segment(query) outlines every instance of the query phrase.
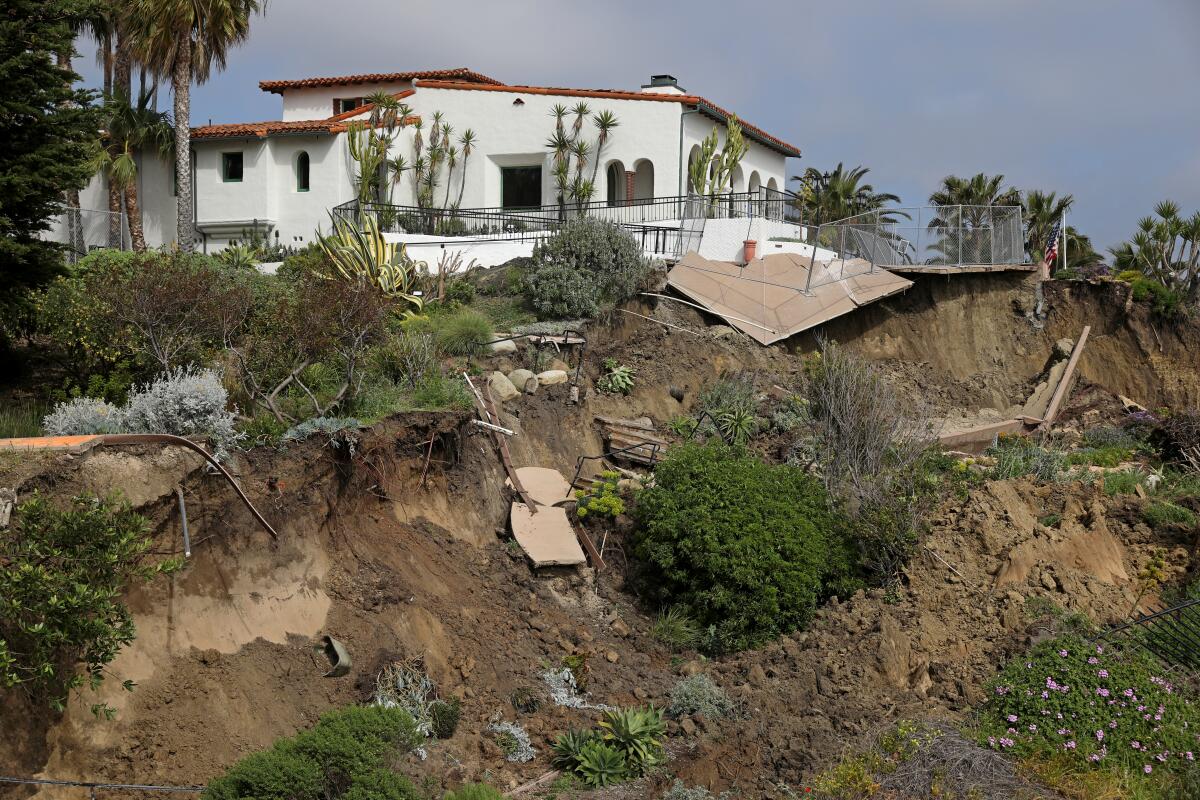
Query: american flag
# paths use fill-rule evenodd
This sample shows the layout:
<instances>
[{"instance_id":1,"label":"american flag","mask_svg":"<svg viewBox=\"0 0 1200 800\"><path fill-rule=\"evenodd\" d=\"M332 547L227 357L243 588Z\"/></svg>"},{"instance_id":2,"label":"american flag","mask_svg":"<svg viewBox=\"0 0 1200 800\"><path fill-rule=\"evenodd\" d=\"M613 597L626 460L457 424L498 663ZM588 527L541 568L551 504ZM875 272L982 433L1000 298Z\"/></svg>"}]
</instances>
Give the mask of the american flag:
<instances>
[{"instance_id":1,"label":"american flag","mask_svg":"<svg viewBox=\"0 0 1200 800\"><path fill-rule=\"evenodd\" d=\"M1051 232L1046 246L1044 259L1047 265L1053 264L1057 257L1058 253L1058 246L1061 229L1061 221L1057 220L1054 225Z\"/></svg>"}]
</instances>

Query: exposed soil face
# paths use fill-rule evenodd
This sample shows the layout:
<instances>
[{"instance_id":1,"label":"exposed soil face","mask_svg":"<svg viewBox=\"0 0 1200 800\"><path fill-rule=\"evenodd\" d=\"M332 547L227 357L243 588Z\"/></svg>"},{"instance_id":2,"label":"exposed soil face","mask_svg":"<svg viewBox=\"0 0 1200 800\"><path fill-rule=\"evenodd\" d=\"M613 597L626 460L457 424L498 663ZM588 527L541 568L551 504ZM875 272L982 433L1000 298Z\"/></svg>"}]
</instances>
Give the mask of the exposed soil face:
<instances>
[{"instance_id":1,"label":"exposed soil face","mask_svg":"<svg viewBox=\"0 0 1200 800\"><path fill-rule=\"evenodd\" d=\"M620 530L607 539L608 569L532 570L502 543L508 509L503 470L488 439L460 413L396 416L361 434L353 457L319 436L285 451L257 448L237 463L243 486L281 534L273 541L224 485L191 456L151 447L0 462L0 484L66 496L82 489L120 488L153 520L156 552L178 553L182 542L174 486L185 487L194 552L184 571L129 593L140 636L117 660L100 697L119 709L113 722L94 718L82 700L57 719L12 697L0 707L0 773L58 778L177 784L204 783L240 757L311 724L323 711L369 698L379 666L397 658L421 656L441 693L464 698L459 732L405 769L447 784L484 777L505 788L547 771L549 742L570 725L592 724L596 712L562 709L550 702L538 674L570 654L588 654L595 703L665 705L671 686L683 675L706 670L745 708L740 720L672 722L670 773L716 789L736 787L740 797L782 797L779 781L801 788L851 737L900 716L961 718L983 698L984 685L1002 661L1039 632L1029 601L1038 596L1102 622L1124 617L1135 600L1134 577L1155 548L1166 548L1175 573L1189 569L1195 533L1155 534L1140 521L1137 498L1107 498L1093 487L997 481L945 502L933 517L925 551L910 564L900 592L869 591L825 605L809 629L756 650L708 663L677 657L650 636L651 618L625 589ZM921 280L909 293L833 323L824 334L879 361L909 390L942 411L991 409L995 414L1022 403L1045 366L1055 340L1093 326L1072 413L1086 413L1124 393L1148 406L1197 402L1196 329L1162 325L1136 307L1126 311L1119 287L1046 284L1045 323L1035 323L1032 285L1004 275ZM516 399L506 408L514 462L574 472L577 457L603 452L595 416L649 417L660 424L690 409L704 384L728 370L752 370L761 386L788 385L801 364L795 355L704 324L700 313L666 304L634 310L689 329L694 335L624 314L589 332L588 387L605 356L637 368L637 386L628 398L590 393L573 407L562 384ZM529 765L508 764L484 731L497 718L523 723L540 754ZM355 660L349 677L323 679L327 665L311 645L321 633L341 640ZM520 687L534 688L544 701L537 712L517 713L508 697ZM622 790L627 797L655 797L666 777ZM118 690L127 677L139 684L132 694ZM1062 519L1051 529L1038 522L1050 514Z\"/></svg>"}]
</instances>

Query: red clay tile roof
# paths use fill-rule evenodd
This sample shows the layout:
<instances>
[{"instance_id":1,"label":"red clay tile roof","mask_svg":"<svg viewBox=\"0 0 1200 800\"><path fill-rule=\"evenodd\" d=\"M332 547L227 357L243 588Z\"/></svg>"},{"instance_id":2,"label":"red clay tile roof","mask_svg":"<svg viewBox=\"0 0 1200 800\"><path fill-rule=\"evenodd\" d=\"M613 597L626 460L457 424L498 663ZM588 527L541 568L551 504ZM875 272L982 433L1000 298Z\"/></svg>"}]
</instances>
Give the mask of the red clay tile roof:
<instances>
[{"instance_id":1,"label":"red clay tile roof","mask_svg":"<svg viewBox=\"0 0 1200 800\"><path fill-rule=\"evenodd\" d=\"M247 138L249 137L264 138L271 135L293 133L335 134L347 130L347 125L343 120L349 116L362 113L370 108L363 107L351 113L319 120L275 121L248 123L216 124L191 128L192 139ZM419 116L410 116L405 119L407 125L419 120Z\"/></svg>"},{"instance_id":2,"label":"red clay tile roof","mask_svg":"<svg viewBox=\"0 0 1200 800\"><path fill-rule=\"evenodd\" d=\"M499 81L464 67L452 69L383 73L362 74L332 77L321 77L293 80L260 81L259 86L261 90L281 94L288 89L408 81L422 78L437 79L453 79L461 82L485 84L499 84Z\"/></svg>"},{"instance_id":3,"label":"red clay tile roof","mask_svg":"<svg viewBox=\"0 0 1200 800\"><path fill-rule=\"evenodd\" d=\"M493 84L483 84L432 79L424 79L416 83L417 88L425 88L490 91L545 95L667 102L673 102L696 107L699 111L726 123L732 114L701 96L688 94L646 93L621 90L591 89L579 89ZM800 149L739 118L739 122L747 135L786 155L797 157L801 156Z\"/></svg>"}]
</instances>

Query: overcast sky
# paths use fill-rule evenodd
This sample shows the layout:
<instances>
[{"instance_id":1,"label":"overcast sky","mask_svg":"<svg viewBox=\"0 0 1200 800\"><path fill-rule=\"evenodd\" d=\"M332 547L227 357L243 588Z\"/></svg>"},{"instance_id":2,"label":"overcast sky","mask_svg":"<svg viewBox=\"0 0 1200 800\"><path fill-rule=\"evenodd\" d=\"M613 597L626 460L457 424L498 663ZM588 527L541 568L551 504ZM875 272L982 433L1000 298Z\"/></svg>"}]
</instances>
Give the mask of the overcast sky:
<instances>
[{"instance_id":1,"label":"overcast sky","mask_svg":"<svg viewBox=\"0 0 1200 800\"><path fill-rule=\"evenodd\" d=\"M1174 198L1189 212L1200 206L1200 8L1198 0L895 0L819 2L804 0L660 1L488 0L411 3L391 0L270 0L266 15L253 20L250 41L232 54L226 71L193 90L192 124L278 119L279 97L257 90L258 80L465 66L508 82L586 88L637 88L651 73L672 73L688 91L703 95L802 149L803 159L791 161L790 175L808 166L866 165L876 189L890 191L918 206L947 174L1002 173L1017 188L1069 192L1077 199L1070 223L1091 235L1100 248L1122 241L1161 198ZM92 43L81 41L78 65L90 85L99 84Z\"/></svg>"}]
</instances>

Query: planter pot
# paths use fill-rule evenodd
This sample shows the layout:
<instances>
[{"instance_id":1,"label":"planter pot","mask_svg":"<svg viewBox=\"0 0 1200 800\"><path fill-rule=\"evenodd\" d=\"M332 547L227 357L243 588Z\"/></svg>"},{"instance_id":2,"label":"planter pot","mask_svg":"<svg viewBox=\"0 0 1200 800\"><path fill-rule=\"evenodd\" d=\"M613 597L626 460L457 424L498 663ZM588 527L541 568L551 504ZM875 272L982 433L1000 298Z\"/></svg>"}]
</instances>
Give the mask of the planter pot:
<instances>
[{"instance_id":1,"label":"planter pot","mask_svg":"<svg viewBox=\"0 0 1200 800\"><path fill-rule=\"evenodd\" d=\"M749 263L755 259L757 244L756 240L744 240L744 262Z\"/></svg>"}]
</instances>

